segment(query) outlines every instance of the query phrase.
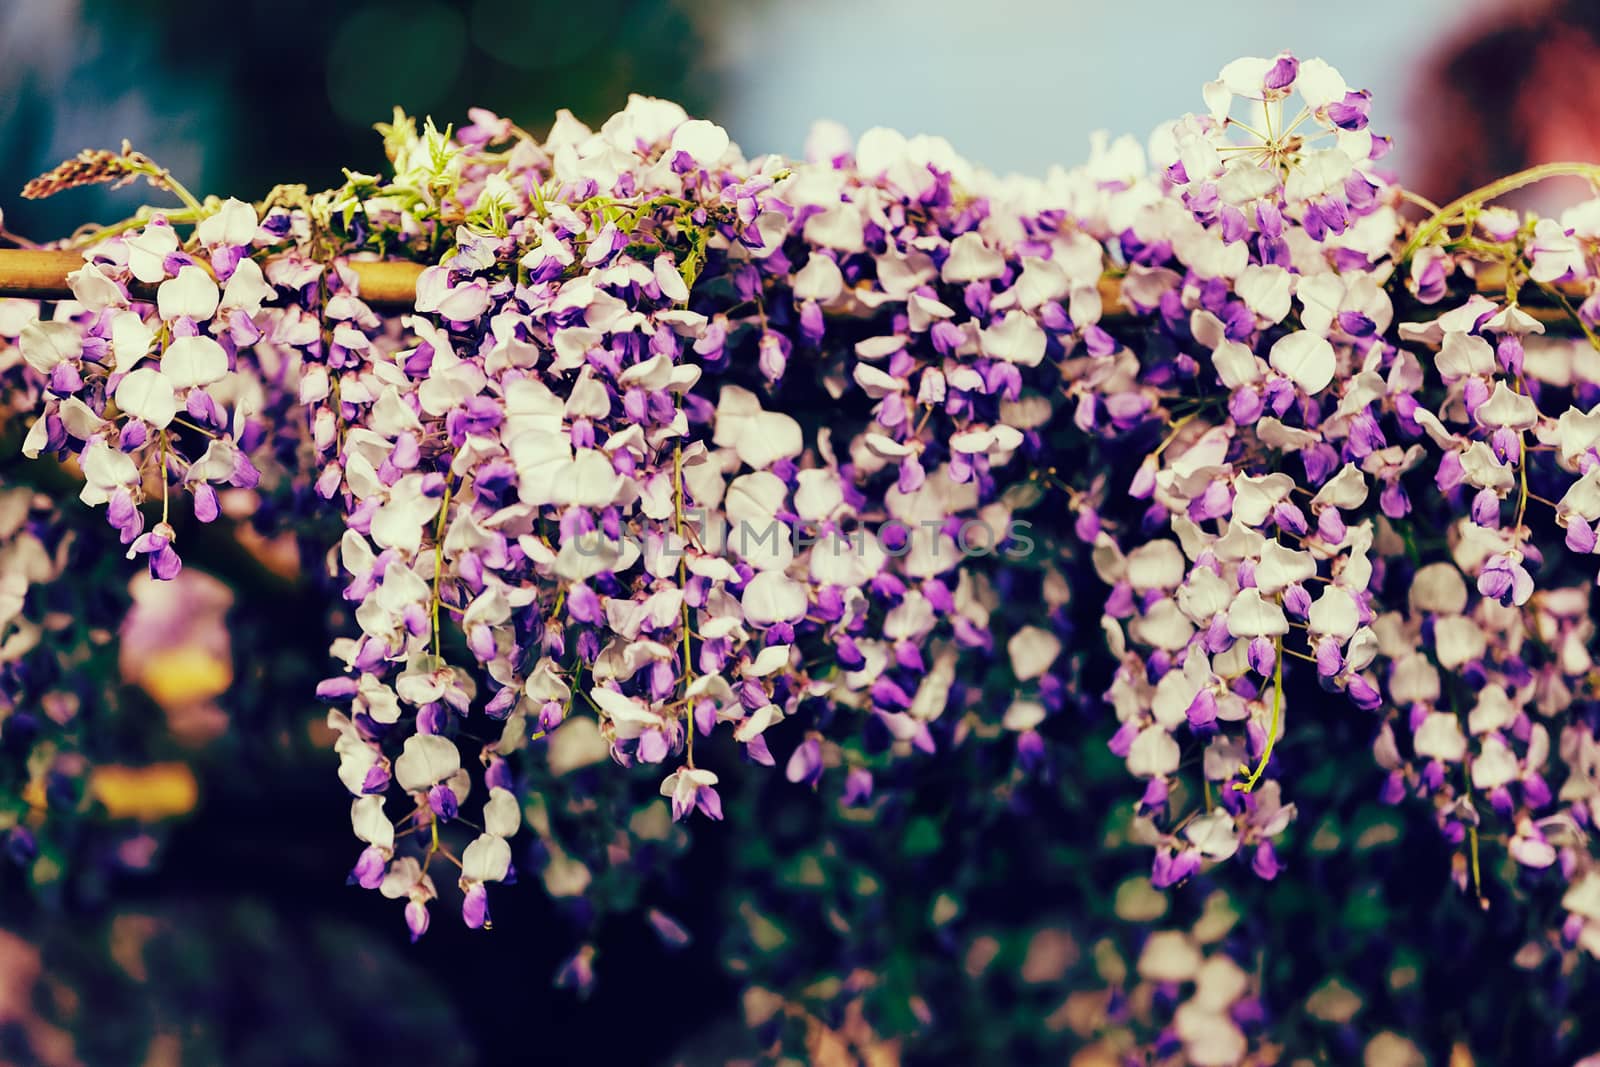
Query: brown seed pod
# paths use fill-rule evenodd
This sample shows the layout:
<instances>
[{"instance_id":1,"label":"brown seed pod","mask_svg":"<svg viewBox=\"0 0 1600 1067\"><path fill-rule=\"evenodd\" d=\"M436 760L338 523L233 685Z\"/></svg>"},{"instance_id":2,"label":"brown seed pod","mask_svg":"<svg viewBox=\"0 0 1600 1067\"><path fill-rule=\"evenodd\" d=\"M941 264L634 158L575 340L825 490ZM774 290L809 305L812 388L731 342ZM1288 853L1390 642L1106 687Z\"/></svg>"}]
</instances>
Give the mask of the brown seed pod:
<instances>
[{"instance_id":1,"label":"brown seed pod","mask_svg":"<svg viewBox=\"0 0 1600 1067\"><path fill-rule=\"evenodd\" d=\"M71 188L111 182L124 185L142 174L157 188L167 188L163 171L148 157L132 149L131 143L125 140L120 152L87 149L27 183L20 194L27 199L42 199Z\"/></svg>"}]
</instances>

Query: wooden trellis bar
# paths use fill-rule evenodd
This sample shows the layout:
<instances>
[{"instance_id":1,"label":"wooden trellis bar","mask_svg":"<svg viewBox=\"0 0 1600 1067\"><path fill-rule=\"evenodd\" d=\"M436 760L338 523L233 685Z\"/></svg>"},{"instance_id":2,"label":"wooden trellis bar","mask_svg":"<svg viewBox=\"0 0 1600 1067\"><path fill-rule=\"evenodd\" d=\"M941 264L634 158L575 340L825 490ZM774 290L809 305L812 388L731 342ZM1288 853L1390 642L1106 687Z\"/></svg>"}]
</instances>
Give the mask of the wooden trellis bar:
<instances>
[{"instance_id":1,"label":"wooden trellis bar","mask_svg":"<svg viewBox=\"0 0 1600 1067\"><path fill-rule=\"evenodd\" d=\"M66 299L72 296L66 277L85 263L79 251L0 249L0 297L43 299ZM415 283L424 266L408 261L347 260L347 265L358 277L361 297L371 305L385 307L409 307L415 300ZM1099 283L1106 319L1119 319L1129 314L1122 302L1120 282L1108 276ZM1477 291L1488 296L1504 296L1504 269L1492 269L1487 265L1476 274ZM1572 323L1567 309L1545 303L1534 303L1523 308L1531 315L1549 324ZM1564 297L1577 302L1587 295L1575 287L1562 285L1554 288ZM1543 294L1532 288L1526 292L1535 299ZM153 298L153 292L138 292L139 296Z\"/></svg>"},{"instance_id":2,"label":"wooden trellis bar","mask_svg":"<svg viewBox=\"0 0 1600 1067\"><path fill-rule=\"evenodd\" d=\"M72 296L66 275L84 266L84 260L80 252L72 250L34 250L0 249L0 297L40 299L66 299ZM347 261L359 279L361 295L369 304L388 307L412 305L415 298L415 283L424 268L421 264L404 261L354 261ZM136 295L153 298L153 293L139 292L136 288Z\"/></svg>"}]
</instances>

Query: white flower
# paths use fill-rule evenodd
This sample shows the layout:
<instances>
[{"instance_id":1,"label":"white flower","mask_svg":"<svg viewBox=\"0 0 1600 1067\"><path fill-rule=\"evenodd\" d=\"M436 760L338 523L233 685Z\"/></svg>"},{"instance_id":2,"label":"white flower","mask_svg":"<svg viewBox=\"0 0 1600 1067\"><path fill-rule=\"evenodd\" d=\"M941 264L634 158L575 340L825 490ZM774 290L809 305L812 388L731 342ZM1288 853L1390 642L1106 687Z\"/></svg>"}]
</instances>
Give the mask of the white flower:
<instances>
[{"instance_id":1,"label":"white flower","mask_svg":"<svg viewBox=\"0 0 1600 1067\"><path fill-rule=\"evenodd\" d=\"M169 344L161 356L160 369L175 389L207 385L222 380L228 373L228 358L224 349L212 338L204 336L191 336L176 339Z\"/></svg>"},{"instance_id":2,"label":"white flower","mask_svg":"<svg viewBox=\"0 0 1600 1067\"><path fill-rule=\"evenodd\" d=\"M997 425L992 427L971 429L952 435L948 442L952 451L968 455L995 454L1005 454L1015 451L1023 441L1023 434L1012 426Z\"/></svg>"},{"instance_id":3,"label":"white flower","mask_svg":"<svg viewBox=\"0 0 1600 1067\"><path fill-rule=\"evenodd\" d=\"M1034 729L1045 720L1047 713L1043 705L1036 702L1019 700L1011 702L1002 718L1002 728L1016 732L1023 732Z\"/></svg>"},{"instance_id":4,"label":"white flower","mask_svg":"<svg viewBox=\"0 0 1600 1067\"><path fill-rule=\"evenodd\" d=\"M781 571L767 570L755 575L746 586L741 599L745 619L755 626L769 626L779 622L792 622L804 616L808 605L806 587L786 577Z\"/></svg>"},{"instance_id":5,"label":"white flower","mask_svg":"<svg viewBox=\"0 0 1600 1067\"><path fill-rule=\"evenodd\" d=\"M1346 463L1337 474L1321 487L1312 501L1313 508L1330 506L1345 510L1358 508L1365 502L1369 491L1366 476L1354 464Z\"/></svg>"},{"instance_id":6,"label":"white flower","mask_svg":"<svg viewBox=\"0 0 1600 1067\"><path fill-rule=\"evenodd\" d=\"M22 330L18 342L24 359L32 369L41 375L48 376L55 366L66 360L77 358L81 354L82 343L79 329L71 323L34 320Z\"/></svg>"},{"instance_id":7,"label":"white flower","mask_svg":"<svg viewBox=\"0 0 1600 1067\"><path fill-rule=\"evenodd\" d=\"M1292 201L1308 200L1340 189L1352 170L1350 155L1338 147L1305 154L1285 182L1285 197Z\"/></svg>"},{"instance_id":8,"label":"white flower","mask_svg":"<svg viewBox=\"0 0 1600 1067\"><path fill-rule=\"evenodd\" d=\"M803 233L805 238L823 247L846 253L857 253L865 250L863 218L860 207L852 203L840 203L808 218L805 223Z\"/></svg>"},{"instance_id":9,"label":"white flower","mask_svg":"<svg viewBox=\"0 0 1600 1067\"><path fill-rule=\"evenodd\" d=\"M1558 520L1574 514L1579 515L1590 523L1600 519L1600 464L1593 467L1571 486L1558 504Z\"/></svg>"},{"instance_id":10,"label":"white flower","mask_svg":"<svg viewBox=\"0 0 1600 1067\"><path fill-rule=\"evenodd\" d=\"M1071 281L1060 263L1035 257L1023 257L1023 268L1013 288L1020 307L1028 311L1034 311L1046 303L1059 300L1068 294L1071 288Z\"/></svg>"},{"instance_id":11,"label":"white flower","mask_svg":"<svg viewBox=\"0 0 1600 1067\"><path fill-rule=\"evenodd\" d=\"M1472 762L1471 773L1474 788L1486 791L1492 790L1516 781L1520 776L1521 769L1515 756L1498 734L1490 734L1482 740L1479 753Z\"/></svg>"},{"instance_id":12,"label":"white flower","mask_svg":"<svg viewBox=\"0 0 1600 1067\"><path fill-rule=\"evenodd\" d=\"M1238 638L1252 638L1260 636L1277 636L1288 632L1288 621L1280 606L1274 602L1265 600L1258 589L1252 588L1241 591L1228 612L1228 629L1231 635Z\"/></svg>"},{"instance_id":13,"label":"white flower","mask_svg":"<svg viewBox=\"0 0 1600 1067\"><path fill-rule=\"evenodd\" d=\"M225 245L237 247L252 244L259 225L254 208L250 205L234 198L228 198L218 211L202 220L195 229L200 244L210 249Z\"/></svg>"},{"instance_id":14,"label":"white flower","mask_svg":"<svg viewBox=\"0 0 1600 1067\"><path fill-rule=\"evenodd\" d=\"M1592 870L1586 873L1569 888L1563 897L1561 904L1565 910L1594 922L1600 922L1600 872Z\"/></svg>"},{"instance_id":15,"label":"white flower","mask_svg":"<svg viewBox=\"0 0 1600 1067\"><path fill-rule=\"evenodd\" d=\"M1230 390L1259 381L1263 374L1260 360L1250 348L1242 343L1224 339L1214 349L1212 359L1220 382Z\"/></svg>"},{"instance_id":16,"label":"white flower","mask_svg":"<svg viewBox=\"0 0 1600 1067\"><path fill-rule=\"evenodd\" d=\"M1182 982L1193 978L1202 965L1203 959L1201 952L1190 935L1182 930L1161 930L1151 934L1146 941L1136 965L1137 972L1142 979L1158 982Z\"/></svg>"},{"instance_id":17,"label":"white flower","mask_svg":"<svg viewBox=\"0 0 1600 1067\"><path fill-rule=\"evenodd\" d=\"M1149 607L1143 616L1132 621L1129 626L1129 633L1135 640L1166 651L1177 651L1187 647L1194 632L1194 626L1175 601L1169 598L1163 598Z\"/></svg>"},{"instance_id":18,"label":"white flower","mask_svg":"<svg viewBox=\"0 0 1600 1067\"><path fill-rule=\"evenodd\" d=\"M217 309L219 302L219 292L215 280L204 270L196 266L188 265L181 268L176 277L162 283L157 290L158 313L163 320L170 321L183 317L199 322L210 319Z\"/></svg>"},{"instance_id":19,"label":"white flower","mask_svg":"<svg viewBox=\"0 0 1600 1067\"><path fill-rule=\"evenodd\" d=\"M1539 413L1532 399L1508 388L1504 382L1496 382L1495 390L1489 400L1478 407L1475 412L1476 421L1484 427L1501 427L1518 430L1524 430L1536 425Z\"/></svg>"},{"instance_id":20,"label":"white flower","mask_svg":"<svg viewBox=\"0 0 1600 1067\"><path fill-rule=\"evenodd\" d=\"M423 872L420 864L414 857L406 856L393 862L379 887L380 894L388 899L400 899L419 892L424 899L431 899L435 892L431 877Z\"/></svg>"},{"instance_id":21,"label":"white flower","mask_svg":"<svg viewBox=\"0 0 1600 1067\"><path fill-rule=\"evenodd\" d=\"M116 313L111 321L111 343L115 370L125 372L130 370L149 353L156 331L143 320L138 312L130 310Z\"/></svg>"},{"instance_id":22,"label":"white flower","mask_svg":"<svg viewBox=\"0 0 1600 1067\"><path fill-rule=\"evenodd\" d=\"M1185 837L1194 844L1203 856L1217 860L1227 860L1237 852L1239 845L1239 836L1233 816L1223 808L1218 807L1192 820L1184 830Z\"/></svg>"},{"instance_id":23,"label":"white flower","mask_svg":"<svg viewBox=\"0 0 1600 1067\"><path fill-rule=\"evenodd\" d=\"M1235 497L1233 515L1235 520L1248 526L1259 526L1268 518L1274 507L1289 495L1296 483L1288 474L1274 473L1260 476L1240 475L1234 479Z\"/></svg>"},{"instance_id":24,"label":"white flower","mask_svg":"<svg viewBox=\"0 0 1600 1067\"><path fill-rule=\"evenodd\" d=\"M686 303L690 295L687 286L672 257L666 253L654 259L652 273L664 298L676 304Z\"/></svg>"},{"instance_id":25,"label":"white flower","mask_svg":"<svg viewBox=\"0 0 1600 1067\"><path fill-rule=\"evenodd\" d=\"M150 224L141 232L127 241L129 268L136 279L149 285L162 281L165 277L165 259L171 253L177 251L179 243L175 232L171 226L163 222Z\"/></svg>"},{"instance_id":26,"label":"white flower","mask_svg":"<svg viewBox=\"0 0 1600 1067\"><path fill-rule=\"evenodd\" d=\"M355 708L366 713L374 721L381 724L392 724L398 721L401 709L395 691L374 676L363 674L359 682Z\"/></svg>"},{"instance_id":27,"label":"white flower","mask_svg":"<svg viewBox=\"0 0 1600 1067\"><path fill-rule=\"evenodd\" d=\"M745 522L757 527L772 524L778 512L784 508L788 493L786 484L775 475L767 471L759 471L735 478L728 487L723 509L731 523Z\"/></svg>"},{"instance_id":28,"label":"white flower","mask_svg":"<svg viewBox=\"0 0 1600 1067\"><path fill-rule=\"evenodd\" d=\"M659 794L671 799L674 818L681 818L695 807L700 789L714 787L718 781L717 775L709 770L681 767L664 779L659 789Z\"/></svg>"},{"instance_id":29,"label":"white flower","mask_svg":"<svg viewBox=\"0 0 1600 1067\"><path fill-rule=\"evenodd\" d=\"M623 480L616 472L610 459L603 453L594 449L578 449L560 476L554 502L563 505L602 508L611 504L622 489Z\"/></svg>"},{"instance_id":30,"label":"white flower","mask_svg":"<svg viewBox=\"0 0 1600 1067\"><path fill-rule=\"evenodd\" d=\"M379 754L373 747L352 734L343 734L335 743L335 751L341 760L337 775L349 792L358 796L362 794L368 772L378 761Z\"/></svg>"},{"instance_id":31,"label":"white flower","mask_svg":"<svg viewBox=\"0 0 1600 1067\"><path fill-rule=\"evenodd\" d=\"M1500 492L1510 490L1515 483L1515 474L1510 466L1501 462L1487 442L1475 441L1461 453L1460 459L1464 477L1467 483L1477 488L1488 488Z\"/></svg>"},{"instance_id":32,"label":"white flower","mask_svg":"<svg viewBox=\"0 0 1600 1067\"><path fill-rule=\"evenodd\" d=\"M1169 730L1175 729L1185 723L1187 710L1201 690L1211 684L1211 673L1204 654L1198 650L1192 650L1185 661L1182 670L1169 670L1157 684L1149 707L1158 724Z\"/></svg>"},{"instance_id":33,"label":"white flower","mask_svg":"<svg viewBox=\"0 0 1600 1067\"><path fill-rule=\"evenodd\" d=\"M518 472L518 484L520 499L525 504L540 506L555 503L558 496L558 486L570 467L572 452L569 438L566 434L540 429L530 429L510 439L508 449Z\"/></svg>"},{"instance_id":34,"label":"white flower","mask_svg":"<svg viewBox=\"0 0 1600 1067\"><path fill-rule=\"evenodd\" d=\"M1558 418L1556 440L1562 464L1570 469L1576 465L1577 458L1600 443L1600 404L1585 413L1576 408L1569 408Z\"/></svg>"},{"instance_id":35,"label":"white flower","mask_svg":"<svg viewBox=\"0 0 1600 1067\"><path fill-rule=\"evenodd\" d=\"M1497 684L1490 684L1479 690L1477 702L1469 716L1469 730L1474 734L1482 734L1511 727L1519 710L1511 701L1504 687Z\"/></svg>"},{"instance_id":36,"label":"white flower","mask_svg":"<svg viewBox=\"0 0 1600 1067\"><path fill-rule=\"evenodd\" d=\"M744 668L742 673L748 677L767 677L789 666L792 655L792 645L771 645L761 649L752 663Z\"/></svg>"},{"instance_id":37,"label":"white flower","mask_svg":"<svg viewBox=\"0 0 1600 1067\"><path fill-rule=\"evenodd\" d=\"M1165 777L1174 773L1179 766L1181 753L1178 744L1164 728L1158 725L1151 725L1144 728L1135 738L1130 748L1127 763L1130 773L1140 777Z\"/></svg>"},{"instance_id":38,"label":"white flower","mask_svg":"<svg viewBox=\"0 0 1600 1067\"><path fill-rule=\"evenodd\" d=\"M381 548L397 548L413 556L420 548L423 527L437 514L441 503L439 498L426 496L423 492L424 479L421 475L411 474L401 478L389 491L389 499L373 514L370 531L373 541Z\"/></svg>"},{"instance_id":39,"label":"white flower","mask_svg":"<svg viewBox=\"0 0 1600 1067\"><path fill-rule=\"evenodd\" d=\"M1496 366L1494 351L1487 340L1480 336L1458 331L1449 331L1444 334L1441 348L1434 361L1434 365L1444 380L1448 383L1469 375L1486 376L1494 373Z\"/></svg>"},{"instance_id":40,"label":"white flower","mask_svg":"<svg viewBox=\"0 0 1600 1067\"><path fill-rule=\"evenodd\" d=\"M354 834L357 838L381 849L392 850L395 837L393 824L383 813L384 797L377 795L365 795L352 802L351 817Z\"/></svg>"},{"instance_id":41,"label":"white flower","mask_svg":"<svg viewBox=\"0 0 1600 1067\"><path fill-rule=\"evenodd\" d=\"M757 470L764 469L781 459L797 456L805 446L799 423L788 415L764 411L755 393L732 385L723 387L718 403L713 443L720 447L733 448L743 463Z\"/></svg>"},{"instance_id":42,"label":"white flower","mask_svg":"<svg viewBox=\"0 0 1600 1067\"><path fill-rule=\"evenodd\" d=\"M471 882L497 882L502 880L510 870L511 858L510 847L503 837L490 833L483 833L468 844L462 854L462 879Z\"/></svg>"},{"instance_id":43,"label":"white flower","mask_svg":"<svg viewBox=\"0 0 1600 1067\"><path fill-rule=\"evenodd\" d=\"M1465 611L1468 600L1468 591L1466 583L1460 572L1453 564L1446 562L1436 562L1425 566L1418 570L1413 579L1409 592L1410 605L1414 611L1430 612L1443 615L1459 614Z\"/></svg>"},{"instance_id":44,"label":"white flower","mask_svg":"<svg viewBox=\"0 0 1600 1067\"><path fill-rule=\"evenodd\" d=\"M133 459L110 445L103 438L97 438L89 445L82 460L82 467L86 482L80 493L80 499L91 505L105 504L117 489L137 484L140 473Z\"/></svg>"},{"instance_id":45,"label":"white flower","mask_svg":"<svg viewBox=\"0 0 1600 1067\"><path fill-rule=\"evenodd\" d=\"M637 736L640 729L653 727L661 724L660 716L641 699L629 696L606 686L595 686L590 691L591 698L604 714L631 736Z\"/></svg>"},{"instance_id":46,"label":"white flower","mask_svg":"<svg viewBox=\"0 0 1600 1067\"><path fill-rule=\"evenodd\" d=\"M843 490L837 472L825 469L807 469L797 473L798 484L794 494L794 508L800 518L809 522L815 522L828 518L844 504Z\"/></svg>"},{"instance_id":47,"label":"white flower","mask_svg":"<svg viewBox=\"0 0 1600 1067\"><path fill-rule=\"evenodd\" d=\"M1126 560L1126 576L1131 586L1137 591L1142 592L1153 589L1174 589L1183 582L1187 567L1182 553L1176 542L1161 539L1139 546L1129 553Z\"/></svg>"},{"instance_id":48,"label":"white flower","mask_svg":"<svg viewBox=\"0 0 1600 1067\"><path fill-rule=\"evenodd\" d=\"M1315 395L1330 384L1336 369L1336 357L1332 345L1327 339L1307 331L1299 331L1286 335L1274 344L1269 355L1269 363L1307 393Z\"/></svg>"},{"instance_id":49,"label":"white flower","mask_svg":"<svg viewBox=\"0 0 1600 1067\"><path fill-rule=\"evenodd\" d=\"M1033 626L1024 626L1007 642L1007 650L1015 676L1020 682L1042 677L1060 653L1062 647L1059 639L1051 631Z\"/></svg>"},{"instance_id":50,"label":"white flower","mask_svg":"<svg viewBox=\"0 0 1600 1067\"><path fill-rule=\"evenodd\" d=\"M1025 312L1012 310L1006 313L999 325L979 330L981 351L987 356L1030 367L1039 365L1044 359L1047 338L1035 320Z\"/></svg>"},{"instance_id":51,"label":"white flower","mask_svg":"<svg viewBox=\"0 0 1600 1067\"><path fill-rule=\"evenodd\" d=\"M1257 316L1269 323L1279 323L1290 311L1294 276L1282 267L1253 265L1248 267L1241 273L1234 286L1236 293Z\"/></svg>"},{"instance_id":52,"label":"white flower","mask_svg":"<svg viewBox=\"0 0 1600 1067\"><path fill-rule=\"evenodd\" d=\"M833 259L825 255L813 253L808 256L804 267L793 275L792 282L795 297L800 300L810 300L825 304L835 299L844 291L844 280L841 270Z\"/></svg>"},{"instance_id":53,"label":"white flower","mask_svg":"<svg viewBox=\"0 0 1600 1067\"><path fill-rule=\"evenodd\" d=\"M1310 608L1308 619L1309 628L1314 633L1330 635L1342 641L1349 639L1359 627L1359 614L1356 602L1349 592L1336 586L1327 586Z\"/></svg>"},{"instance_id":54,"label":"white flower","mask_svg":"<svg viewBox=\"0 0 1600 1067\"><path fill-rule=\"evenodd\" d=\"M1483 656L1487 647L1487 639L1482 629L1475 620L1464 616L1445 616L1436 620L1434 628L1435 650L1441 666L1453 670Z\"/></svg>"},{"instance_id":55,"label":"white flower","mask_svg":"<svg viewBox=\"0 0 1600 1067\"><path fill-rule=\"evenodd\" d=\"M700 166L708 168L717 164L728 151L730 144L729 134L721 127L707 120L694 119L681 124L672 134L671 147L673 152L685 152Z\"/></svg>"},{"instance_id":56,"label":"white flower","mask_svg":"<svg viewBox=\"0 0 1600 1067\"><path fill-rule=\"evenodd\" d=\"M1530 280L1539 283L1550 283L1558 280L1570 273L1579 278L1586 276L1587 268L1584 253L1578 241L1553 219L1543 218L1537 222L1528 254L1532 264L1529 273Z\"/></svg>"},{"instance_id":57,"label":"white flower","mask_svg":"<svg viewBox=\"0 0 1600 1067\"><path fill-rule=\"evenodd\" d=\"M97 264L89 263L66 276L75 300L92 311L100 311L111 306L126 307L127 298L117 283L105 275Z\"/></svg>"},{"instance_id":58,"label":"white flower","mask_svg":"<svg viewBox=\"0 0 1600 1067\"><path fill-rule=\"evenodd\" d=\"M221 297L220 306L223 310L240 309L253 316L261 310L262 303L276 294L273 286L266 282L260 267L254 260L246 258L240 261L226 283Z\"/></svg>"},{"instance_id":59,"label":"white flower","mask_svg":"<svg viewBox=\"0 0 1600 1067\"><path fill-rule=\"evenodd\" d=\"M1290 585L1306 581L1317 573L1316 561L1309 552L1287 548L1275 541L1269 541L1263 548L1260 561L1255 570L1256 587L1260 595L1269 596L1281 592Z\"/></svg>"},{"instance_id":60,"label":"white flower","mask_svg":"<svg viewBox=\"0 0 1600 1067\"><path fill-rule=\"evenodd\" d=\"M951 243L949 254L941 270L941 277L944 282L958 284L988 280L1000 276L1005 270L1005 259L999 252L987 247L982 236L976 232L969 231L956 237Z\"/></svg>"},{"instance_id":61,"label":"white flower","mask_svg":"<svg viewBox=\"0 0 1600 1067\"><path fill-rule=\"evenodd\" d=\"M1414 738L1414 747L1417 755L1446 762L1459 762L1465 757L1467 746L1466 738L1462 731L1458 718L1453 714L1445 712L1430 712L1425 717Z\"/></svg>"},{"instance_id":62,"label":"white flower","mask_svg":"<svg viewBox=\"0 0 1600 1067\"><path fill-rule=\"evenodd\" d=\"M1416 652L1408 652L1395 658L1389 681L1390 694L1395 704L1426 703L1437 701L1441 692L1441 680L1438 672L1425 656ZM1449 729L1444 724L1436 724L1433 729L1437 731ZM1453 727L1456 736L1460 734L1459 724ZM1442 717L1454 721L1454 715L1446 715ZM1444 738L1441 734L1436 733L1429 736Z\"/></svg>"},{"instance_id":63,"label":"white flower","mask_svg":"<svg viewBox=\"0 0 1600 1067\"><path fill-rule=\"evenodd\" d=\"M115 390L115 403L121 411L144 420L159 429L165 428L176 414L177 406L173 387L169 379L159 371L151 368L139 368L125 376Z\"/></svg>"},{"instance_id":64,"label":"white flower","mask_svg":"<svg viewBox=\"0 0 1600 1067\"><path fill-rule=\"evenodd\" d=\"M414 734L406 740L401 754L395 762L394 768L396 780L402 788L410 792L423 791L455 774L460 768L460 754L453 742L442 736L431 734Z\"/></svg>"}]
</instances>

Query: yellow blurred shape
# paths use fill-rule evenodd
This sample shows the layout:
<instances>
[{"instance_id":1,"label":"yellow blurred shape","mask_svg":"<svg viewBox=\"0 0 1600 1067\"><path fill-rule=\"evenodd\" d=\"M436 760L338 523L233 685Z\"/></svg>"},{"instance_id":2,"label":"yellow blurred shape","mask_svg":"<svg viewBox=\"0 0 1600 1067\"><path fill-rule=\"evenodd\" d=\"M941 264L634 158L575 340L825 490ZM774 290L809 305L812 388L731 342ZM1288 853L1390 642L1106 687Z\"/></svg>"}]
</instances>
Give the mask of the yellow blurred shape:
<instances>
[{"instance_id":1,"label":"yellow blurred shape","mask_svg":"<svg viewBox=\"0 0 1600 1067\"><path fill-rule=\"evenodd\" d=\"M1070 1062L1069 1067L1116 1067L1123 1062L1110 1047L1104 1044L1098 1044L1082 1048L1074 1055Z\"/></svg>"},{"instance_id":2,"label":"yellow blurred shape","mask_svg":"<svg viewBox=\"0 0 1600 1067\"><path fill-rule=\"evenodd\" d=\"M291 581L296 580L301 576L302 570L298 541L292 530L270 539L260 534L247 522L240 522L235 531L235 536L240 545L266 569L276 576Z\"/></svg>"},{"instance_id":3,"label":"yellow blurred shape","mask_svg":"<svg viewBox=\"0 0 1600 1067\"><path fill-rule=\"evenodd\" d=\"M135 982L142 984L150 980L145 955L145 948L161 929L161 924L154 916L130 913L118 915L112 920L109 953L113 961Z\"/></svg>"},{"instance_id":4,"label":"yellow blurred shape","mask_svg":"<svg viewBox=\"0 0 1600 1067\"><path fill-rule=\"evenodd\" d=\"M151 656L143 666L137 683L162 707L171 708L212 699L226 692L233 680L231 664L196 644L161 651Z\"/></svg>"},{"instance_id":5,"label":"yellow blurred shape","mask_svg":"<svg viewBox=\"0 0 1600 1067\"><path fill-rule=\"evenodd\" d=\"M1037 931L1030 940L1020 974L1022 981L1029 984L1042 984L1059 982L1080 957L1079 947L1068 931L1060 928L1047 928Z\"/></svg>"},{"instance_id":6,"label":"yellow blurred shape","mask_svg":"<svg viewBox=\"0 0 1600 1067\"><path fill-rule=\"evenodd\" d=\"M198 785L190 765L182 762L168 762L139 767L109 765L97 767L90 772L89 794L102 805L113 818L134 818L146 821L153 821L185 814L193 810L198 800Z\"/></svg>"}]
</instances>

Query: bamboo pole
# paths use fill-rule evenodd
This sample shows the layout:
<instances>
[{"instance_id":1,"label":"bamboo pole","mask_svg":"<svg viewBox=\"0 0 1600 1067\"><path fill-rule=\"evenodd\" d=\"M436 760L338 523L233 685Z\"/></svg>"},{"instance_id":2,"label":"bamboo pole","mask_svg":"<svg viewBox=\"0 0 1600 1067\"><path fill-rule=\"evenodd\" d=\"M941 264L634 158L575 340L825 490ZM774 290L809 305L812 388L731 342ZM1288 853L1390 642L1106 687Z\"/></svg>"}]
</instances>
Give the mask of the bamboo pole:
<instances>
[{"instance_id":1,"label":"bamboo pole","mask_svg":"<svg viewBox=\"0 0 1600 1067\"><path fill-rule=\"evenodd\" d=\"M39 299L59 299L72 296L66 280L66 275L84 265L82 253L68 250L30 250L0 249L0 296Z\"/></svg>"},{"instance_id":2,"label":"bamboo pole","mask_svg":"<svg viewBox=\"0 0 1600 1067\"><path fill-rule=\"evenodd\" d=\"M72 294L66 276L85 264L80 252L69 250L38 250L0 249L0 296L39 299L69 299ZM371 305L382 307L409 307L414 303L416 282L424 267L418 263L401 260L345 260L345 264L357 277L360 297ZM1122 301L1120 280L1103 276L1099 286L1106 320L1119 320L1131 313ZM1476 292L1491 297L1504 297L1505 268L1484 263L1476 275ZM1568 312L1562 307L1539 303L1522 307L1527 313L1547 324L1571 323ZM1563 298L1580 303L1588 294L1580 285L1560 284L1553 287ZM135 295L149 300L155 294L146 287L136 287ZM1537 290L1529 290L1530 295L1539 296Z\"/></svg>"},{"instance_id":3,"label":"bamboo pole","mask_svg":"<svg viewBox=\"0 0 1600 1067\"><path fill-rule=\"evenodd\" d=\"M71 298L72 293L66 276L85 265L81 252L70 250L36 250L0 249L0 297L9 297L52 300ZM377 306L409 306L414 303L416 280L424 268L421 264L407 261L347 260L346 264L357 276L360 294L367 303ZM135 296L153 299L153 292L136 285Z\"/></svg>"}]
</instances>

